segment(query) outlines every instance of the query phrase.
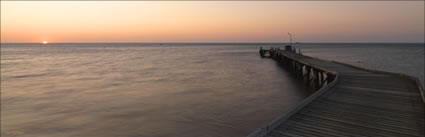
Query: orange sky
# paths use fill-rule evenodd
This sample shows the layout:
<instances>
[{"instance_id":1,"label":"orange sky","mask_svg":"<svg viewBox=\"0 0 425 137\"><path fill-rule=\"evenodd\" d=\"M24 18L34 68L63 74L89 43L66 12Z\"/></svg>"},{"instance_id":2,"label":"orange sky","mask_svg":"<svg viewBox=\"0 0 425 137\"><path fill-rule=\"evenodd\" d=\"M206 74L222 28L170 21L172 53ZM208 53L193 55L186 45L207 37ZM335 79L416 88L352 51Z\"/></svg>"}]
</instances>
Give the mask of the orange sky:
<instances>
[{"instance_id":1,"label":"orange sky","mask_svg":"<svg viewBox=\"0 0 425 137\"><path fill-rule=\"evenodd\" d=\"M337 2L315 1L267 1L263 2L255 1L130 1L123 2L111 1L95 1L91 2L83 1L27 1L23 2L15 1L1 1L1 42L40 42L44 41L55 42L288 42L287 32L294 33L294 41L307 42L424 42L424 1L399 2L381 1L370 2L364 1L343 1Z\"/></svg>"}]
</instances>

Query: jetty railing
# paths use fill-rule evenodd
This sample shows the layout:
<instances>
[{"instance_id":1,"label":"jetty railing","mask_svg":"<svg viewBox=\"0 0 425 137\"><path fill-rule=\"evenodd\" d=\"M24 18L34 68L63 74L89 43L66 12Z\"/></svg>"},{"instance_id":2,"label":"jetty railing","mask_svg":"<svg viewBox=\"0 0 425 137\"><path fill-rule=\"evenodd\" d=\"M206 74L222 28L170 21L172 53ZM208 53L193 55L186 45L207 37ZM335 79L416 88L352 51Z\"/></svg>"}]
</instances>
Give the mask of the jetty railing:
<instances>
[{"instance_id":1,"label":"jetty railing","mask_svg":"<svg viewBox=\"0 0 425 137\"><path fill-rule=\"evenodd\" d=\"M268 132L272 130L295 114L300 110L327 91L337 83L339 78L339 74L337 72L320 67L312 64L295 59L287 55L280 53L283 52L291 52L296 53L296 50L287 50L283 51L278 48L272 48L269 50L265 50L261 48L260 51L260 55L263 57L269 57L274 59L284 64L284 67L288 68L291 71L297 74L306 82L308 86L313 86L317 91L307 98L295 106L290 109L285 113L281 115L263 127L258 129L251 133L248 137L263 137L267 135ZM301 52L297 53L301 55ZM268 56L264 54L269 54Z\"/></svg>"},{"instance_id":2,"label":"jetty railing","mask_svg":"<svg viewBox=\"0 0 425 137\"><path fill-rule=\"evenodd\" d=\"M419 79L416 77L405 74L400 73L390 72L376 70L364 68L356 66L349 64L344 63L335 61L329 61L331 62L348 66L359 69L364 70L370 72L378 73L382 74L386 74L390 75L403 77L407 79L416 84L422 99L422 101L425 105L425 95L424 88Z\"/></svg>"},{"instance_id":3,"label":"jetty railing","mask_svg":"<svg viewBox=\"0 0 425 137\"><path fill-rule=\"evenodd\" d=\"M291 52L297 54L301 54L301 52L297 53L295 49L289 49L281 50L278 48L270 48L269 50L265 50L261 48L260 49L260 53L261 57L267 57L275 59L291 72L296 74L305 81L308 86L312 87L316 90L318 90L325 85L330 83L335 77L337 72L318 66L299 60L296 59L290 56L290 54L282 54L282 52Z\"/></svg>"}]
</instances>

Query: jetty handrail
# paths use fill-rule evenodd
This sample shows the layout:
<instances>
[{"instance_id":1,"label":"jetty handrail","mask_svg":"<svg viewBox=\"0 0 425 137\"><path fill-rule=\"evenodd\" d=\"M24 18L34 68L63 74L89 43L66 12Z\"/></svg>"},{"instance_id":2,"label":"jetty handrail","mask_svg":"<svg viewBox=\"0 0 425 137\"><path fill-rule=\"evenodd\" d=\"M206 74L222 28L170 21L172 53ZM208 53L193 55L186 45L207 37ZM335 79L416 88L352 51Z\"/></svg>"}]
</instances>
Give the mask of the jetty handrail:
<instances>
[{"instance_id":1,"label":"jetty handrail","mask_svg":"<svg viewBox=\"0 0 425 137\"><path fill-rule=\"evenodd\" d=\"M267 133L275 128L279 125L287 120L293 115L295 114L300 110L309 104L314 100L320 96L327 91L337 83L339 78L339 74L337 72L336 77L329 85L324 86L313 94L307 98L305 99L300 103L290 109L285 113L281 115L263 127L256 130L246 137L263 137L268 134Z\"/></svg>"},{"instance_id":2,"label":"jetty handrail","mask_svg":"<svg viewBox=\"0 0 425 137\"><path fill-rule=\"evenodd\" d=\"M337 73L338 72L334 71L318 66L317 66L313 64L308 63L300 60L298 60L292 57L284 55L284 56L300 63L305 65L316 69L319 70L329 73L333 75L336 75ZM303 56L305 56L304 54ZM306 57L308 57L307 55Z\"/></svg>"},{"instance_id":3,"label":"jetty handrail","mask_svg":"<svg viewBox=\"0 0 425 137\"><path fill-rule=\"evenodd\" d=\"M416 84L418 89L421 96L422 101L425 105L425 93L424 88L419 79L416 77L409 75L401 73L391 72L384 71L380 70L370 69L357 66L349 64L336 61L332 60L327 60L315 57L312 57L307 55L303 55L303 56L314 59L319 60L336 63L339 64L355 68L362 70L364 70L370 72L378 73L383 74L387 74L401 77L406 78L410 80Z\"/></svg>"},{"instance_id":4,"label":"jetty handrail","mask_svg":"<svg viewBox=\"0 0 425 137\"><path fill-rule=\"evenodd\" d=\"M371 72L373 72L383 74L387 74L395 76L403 77L408 79L416 84L420 94L421 94L422 101L425 105L425 93L423 85L421 83L418 78L413 76L401 73L394 72L382 71L383 70L370 69L357 66L345 63L340 62L333 60L327 60L315 57L312 57L307 55L303 55L303 56L314 59L319 60L335 63L351 67L366 71Z\"/></svg>"},{"instance_id":5,"label":"jetty handrail","mask_svg":"<svg viewBox=\"0 0 425 137\"><path fill-rule=\"evenodd\" d=\"M415 83L416 84L422 99L422 101L425 105L425 96L424 89L418 78L416 78L416 77L401 73L391 72L384 71L371 69L361 67L336 61L330 61L339 64L340 64L355 68L367 71L372 72L383 74L385 74L397 76L405 78Z\"/></svg>"},{"instance_id":6,"label":"jetty handrail","mask_svg":"<svg viewBox=\"0 0 425 137\"><path fill-rule=\"evenodd\" d=\"M303 61L298 60L294 58L284 55L282 55L293 60L309 66L316 69L321 70L330 74L335 75L335 79L333 81L326 85L322 87L310 96L291 108L285 113L281 115L276 118L271 122L267 124L262 128L257 129L253 132L246 137L263 137L268 134L267 133L275 128L279 125L287 120L293 115L309 104L314 100L319 97L324 93L334 86L338 81L339 79L339 73L323 68L317 66Z\"/></svg>"}]
</instances>

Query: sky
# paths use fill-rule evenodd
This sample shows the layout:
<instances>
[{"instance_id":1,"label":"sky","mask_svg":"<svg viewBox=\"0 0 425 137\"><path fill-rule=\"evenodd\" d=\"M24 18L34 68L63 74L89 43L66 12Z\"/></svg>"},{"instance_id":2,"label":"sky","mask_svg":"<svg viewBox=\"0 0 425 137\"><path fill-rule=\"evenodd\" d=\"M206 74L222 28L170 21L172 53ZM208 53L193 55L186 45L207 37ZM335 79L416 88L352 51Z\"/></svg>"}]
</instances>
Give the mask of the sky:
<instances>
[{"instance_id":1,"label":"sky","mask_svg":"<svg viewBox=\"0 0 425 137\"><path fill-rule=\"evenodd\" d=\"M123 2L113 1L1 1L1 43L39 42L46 41L50 43L57 42L74 42L78 43L89 42L230 42L256 43L261 42L289 42L288 32L292 33L295 42L381 42L389 43L408 42L424 42L424 1L292 1L127 1Z\"/></svg>"}]
</instances>

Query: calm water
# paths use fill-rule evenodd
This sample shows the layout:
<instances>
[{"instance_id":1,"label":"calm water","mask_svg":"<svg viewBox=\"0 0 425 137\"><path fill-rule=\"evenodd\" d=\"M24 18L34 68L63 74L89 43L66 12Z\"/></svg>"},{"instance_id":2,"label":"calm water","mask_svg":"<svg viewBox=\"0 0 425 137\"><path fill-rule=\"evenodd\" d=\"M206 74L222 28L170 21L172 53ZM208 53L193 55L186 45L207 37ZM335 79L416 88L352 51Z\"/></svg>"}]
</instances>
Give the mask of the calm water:
<instances>
[{"instance_id":1,"label":"calm water","mask_svg":"<svg viewBox=\"0 0 425 137\"><path fill-rule=\"evenodd\" d=\"M259 46L268 47L272 45L201 45L169 44L163 45L141 44L67 44L42 46L38 44L1 44L1 137L77 137L81 136L100 137L162 137L171 136L194 137L243 137L272 120L309 95L301 84L272 60L260 58L258 54ZM424 44L298 44L305 54L331 60L341 61L369 68L405 73L424 79Z\"/></svg>"},{"instance_id":2,"label":"calm water","mask_svg":"<svg viewBox=\"0 0 425 137\"><path fill-rule=\"evenodd\" d=\"M278 67L274 61L269 59L261 59L258 54L258 46L213 45L169 46L142 44L67 44L42 46L38 44L14 45L2 43L1 55L1 137L160 137L174 136L191 137L242 137L247 135L255 129L261 127L281 114L308 95L299 83L289 76L287 72Z\"/></svg>"}]
</instances>

